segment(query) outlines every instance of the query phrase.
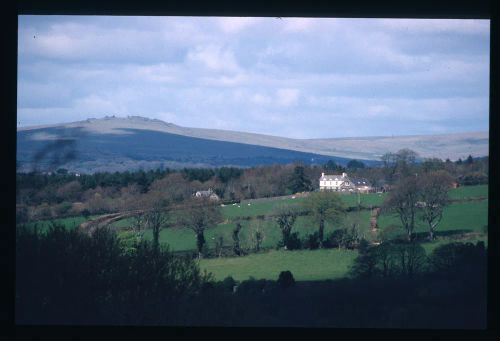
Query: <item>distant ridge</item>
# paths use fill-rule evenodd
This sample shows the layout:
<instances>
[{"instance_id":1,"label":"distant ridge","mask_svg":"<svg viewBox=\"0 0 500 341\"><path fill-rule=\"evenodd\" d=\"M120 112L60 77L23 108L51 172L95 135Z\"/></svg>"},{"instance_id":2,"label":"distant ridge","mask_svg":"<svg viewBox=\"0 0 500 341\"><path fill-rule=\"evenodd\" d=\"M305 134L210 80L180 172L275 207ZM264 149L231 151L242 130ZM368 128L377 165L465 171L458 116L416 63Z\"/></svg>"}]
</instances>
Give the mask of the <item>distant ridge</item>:
<instances>
[{"instance_id":1,"label":"distant ridge","mask_svg":"<svg viewBox=\"0 0 500 341\"><path fill-rule=\"evenodd\" d=\"M184 127L158 120L139 116L118 117L110 116L99 119L92 118L82 121L69 123L18 128L18 132L34 131L49 128L78 128L85 132L96 134L128 134L127 129L133 129L153 131L211 140L230 142L282 149L351 159L380 160L380 156L387 152L394 152L403 148L409 148L415 151L423 158L438 157L436 158L455 160L472 155L476 157L487 156L489 148L488 132L474 132L428 135L359 137L340 138L296 139L253 133L215 129L195 128ZM42 140L51 137L37 136Z\"/></svg>"}]
</instances>

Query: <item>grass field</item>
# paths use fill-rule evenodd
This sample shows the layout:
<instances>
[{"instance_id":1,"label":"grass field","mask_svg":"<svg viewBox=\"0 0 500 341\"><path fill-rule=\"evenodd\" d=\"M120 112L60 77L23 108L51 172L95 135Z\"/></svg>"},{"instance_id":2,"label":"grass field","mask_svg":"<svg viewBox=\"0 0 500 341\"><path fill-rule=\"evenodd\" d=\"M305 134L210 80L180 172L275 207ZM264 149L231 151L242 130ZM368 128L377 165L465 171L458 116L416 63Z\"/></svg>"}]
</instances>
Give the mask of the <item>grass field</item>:
<instances>
[{"instance_id":1,"label":"grass field","mask_svg":"<svg viewBox=\"0 0 500 341\"><path fill-rule=\"evenodd\" d=\"M443 217L436 230L437 236L444 235L452 235L457 233L478 232L482 232L485 225L488 225L488 200L476 201L453 203L444 209ZM381 215L378 220L378 224L380 228L380 233L386 233L388 237L393 237L404 232L401 227L401 223L398 216L393 215ZM415 229L415 233L428 233L428 228L423 221L419 220Z\"/></svg>"},{"instance_id":2,"label":"grass field","mask_svg":"<svg viewBox=\"0 0 500 341\"><path fill-rule=\"evenodd\" d=\"M205 233L207 248L214 249L216 240L222 235L225 247L233 244L232 233L238 220L243 225L240 234L241 247L249 249L255 244L252 237L258 228L263 234L262 252L241 257L230 257L202 259L199 264L201 269L212 273L218 281L228 276L232 276L237 280L247 279L251 276L257 279L276 279L281 271L290 270L298 281L333 279L346 276L349 269L357 255L357 251L336 249L287 251L273 249L281 238L281 232L277 224L271 219L263 220L256 217L269 215L278 204L300 204L304 198L285 198L244 201L239 204L220 207L226 223L208 228ZM461 187L450 191L450 199L455 200L472 200L454 202L445 209L442 221L437 228L437 240L431 243L423 241L422 245L428 254L438 246L451 241L460 234L474 232L478 233L463 241L476 242L482 240L487 244L487 235L481 234L488 222L488 200L481 200L488 198L488 185ZM162 229L159 242L168 244L172 251L196 251L194 231L183 227ZM369 240L371 235L369 230L370 210L350 211L341 225L326 224L325 231L326 235L335 229L357 222L361 233ZM379 232L391 238L404 233L398 217L389 215L381 215L378 220ZM292 231L297 231L302 239L312 232L317 231L318 227L308 216L299 216ZM380 206L385 198L385 194L360 194L361 207ZM53 220L72 229L86 220L83 216ZM133 224L129 218L113 223L121 237L128 233L125 229ZM357 207L358 195L345 194L341 196L347 207ZM427 226L419 220L415 232L422 236L427 235ZM36 222L40 231L46 230L50 224L50 220ZM151 230L145 230L145 238L152 239ZM34 223L30 223L27 227L33 227Z\"/></svg>"},{"instance_id":3,"label":"grass field","mask_svg":"<svg viewBox=\"0 0 500 341\"><path fill-rule=\"evenodd\" d=\"M239 257L206 259L202 259L199 264L201 271L206 270L214 275L216 280L223 280L225 277L230 276L237 280L245 280L251 277L258 279L267 279L276 280L281 271L290 270L293 274L295 279L299 281L332 279L346 276L350 266L359 252L350 250L325 249L327 250L304 250L291 252L287 251L278 251L274 250L264 253L250 255L243 257Z\"/></svg>"},{"instance_id":4,"label":"grass field","mask_svg":"<svg viewBox=\"0 0 500 341\"><path fill-rule=\"evenodd\" d=\"M43 232L47 230L51 226L52 222L62 225L68 229L74 229L78 227L82 223L86 221L98 217L96 216L89 216L88 219L82 216L78 216L74 217L62 218L50 220L42 220L26 224L27 229L33 229L36 223L39 232Z\"/></svg>"},{"instance_id":5,"label":"grass field","mask_svg":"<svg viewBox=\"0 0 500 341\"><path fill-rule=\"evenodd\" d=\"M242 229L240 233L240 241L243 248L249 248L253 247L253 241L252 237L258 228L264 236L261 246L263 248L274 248L281 238L281 232L276 222L269 220L252 219L250 220L241 221ZM160 243L167 243L172 251L185 251L196 250L195 236L194 232L187 228L176 227L174 228L163 229L160 233ZM205 238L207 242L207 247L211 249L215 248L215 241L222 235L225 246L231 246L233 242L232 237L232 232L236 226L236 222L231 223L221 224L208 228L205 233ZM370 212L365 210L360 212L350 212L345 220L345 225L355 221L359 223L361 233L369 238L369 218ZM292 231L298 233L301 238L305 238L309 234L317 231L318 226L311 221L310 217L304 216L299 216ZM327 223L325 227L325 235L342 226L337 226ZM152 234L150 230L146 230L144 236L147 239L152 239ZM122 231L118 233L123 234L127 232Z\"/></svg>"}]
</instances>

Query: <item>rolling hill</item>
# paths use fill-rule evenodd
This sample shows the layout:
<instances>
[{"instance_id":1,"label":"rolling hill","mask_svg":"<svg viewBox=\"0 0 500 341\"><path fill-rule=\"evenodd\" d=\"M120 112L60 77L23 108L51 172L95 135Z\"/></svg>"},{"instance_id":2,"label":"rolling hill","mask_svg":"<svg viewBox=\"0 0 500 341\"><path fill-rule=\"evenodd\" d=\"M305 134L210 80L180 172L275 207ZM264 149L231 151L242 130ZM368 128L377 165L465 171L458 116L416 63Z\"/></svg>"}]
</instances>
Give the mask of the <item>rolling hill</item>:
<instances>
[{"instance_id":1,"label":"rolling hill","mask_svg":"<svg viewBox=\"0 0 500 341\"><path fill-rule=\"evenodd\" d=\"M315 163L321 164L331 160L344 164L354 158L369 164L378 164L381 155L387 152L395 152L402 148L410 148L418 152L421 157L434 157L456 159L465 158L470 154L476 157L488 155L488 132L477 132L453 134L408 136L313 139L297 139L235 131L183 127L157 120L136 116L121 118L112 116L101 119L94 119L64 124L17 128L17 159L20 171L29 171L35 166L41 169L63 165L70 170L82 172L111 171L142 168L171 167L171 168L229 166L247 167L257 165L301 161L308 164Z\"/></svg>"}]
</instances>

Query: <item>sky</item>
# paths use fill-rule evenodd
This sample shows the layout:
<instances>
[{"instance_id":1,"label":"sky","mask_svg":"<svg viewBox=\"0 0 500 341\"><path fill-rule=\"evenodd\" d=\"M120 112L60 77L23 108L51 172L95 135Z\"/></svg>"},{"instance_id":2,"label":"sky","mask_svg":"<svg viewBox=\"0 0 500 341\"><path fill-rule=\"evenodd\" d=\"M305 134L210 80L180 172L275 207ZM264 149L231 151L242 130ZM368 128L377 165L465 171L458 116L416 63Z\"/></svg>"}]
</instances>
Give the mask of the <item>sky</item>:
<instances>
[{"instance_id":1,"label":"sky","mask_svg":"<svg viewBox=\"0 0 500 341\"><path fill-rule=\"evenodd\" d=\"M489 130L489 84L490 20L428 19L372 19L241 17L135 17L113 16L19 16L18 37L18 56L17 115L18 127L79 121L89 118L139 116L154 118L182 126L243 131L295 138L320 138L434 134Z\"/></svg>"}]
</instances>

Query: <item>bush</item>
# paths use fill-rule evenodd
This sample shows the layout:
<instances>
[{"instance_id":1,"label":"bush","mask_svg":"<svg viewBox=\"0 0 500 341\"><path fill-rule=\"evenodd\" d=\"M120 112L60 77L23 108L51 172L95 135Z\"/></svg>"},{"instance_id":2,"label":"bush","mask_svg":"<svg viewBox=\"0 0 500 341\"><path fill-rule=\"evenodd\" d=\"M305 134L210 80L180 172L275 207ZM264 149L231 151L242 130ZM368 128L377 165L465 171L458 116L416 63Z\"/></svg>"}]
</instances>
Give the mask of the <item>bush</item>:
<instances>
[{"instance_id":1,"label":"bush","mask_svg":"<svg viewBox=\"0 0 500 341\"><path fill-rule=\"evenodd\" d=\"M195 262L187 258L175 257L166 249L162 248L159 253L154 251L150 242L135 243L135 252L124 252L115 233L105 228L95 230L91 237L76 230L68 231L55 223L45 234L36 234L27 229L16 228L16 322L22 324L99 324L164 323L175 316L174 308L180 301L199 291L201 285L210 279L206 276L201 275Z\"/></svg>"},{"instance_id":2,"label":"bush","mask_svg":"<svg viewBox=\"0 0 500 341\"><path fill-rule=\"evenodd\" d=\"M262 293L264 289L265 289L267 285L267 281L265 279L261 279L257 280L255 278L251 277L248 280L241 282L239 286L238 287L238 292L253 295L253 294Z\"/></svg>"},{"instance_id":3,"label":"bush","mask_svg":"<svg viewBox=\"0 0 500 341\"><path fill-rule=\"evenodd\" d=\"M303 244L304 244L304 248L310 249L311 250L318 249L320 244L319 238L319 234L317 231L313 233L308 235L305 240Z\"/></svg>"},{"instance_id":4,"label":"bush","mask_svg":"<svg viewBox=\"0 0 500 341\"><path fill-rule=\"evenodd\" d=\"M81 213L87 220L91 214L89 210L88 209L84 209Z\"/></svg>"},{"instance_id":5,"label":"bush","mask_svg":"<svg viewBox=\"0 0 500 341\"><path fill-rule=\"evenodd\" d=\"M437 247L432 253L429 258L429 262L432 270L437 273L448 276L462 276L468 273L472 274L476 271L481 270L476 264L480 264L486 266L486 251L484 246L484 242L479 242L475 245L471 243L466 243L454 242Z\"/></svg>"},{"instance_id":6,"label":"bush","mask_svg":"<svg viewBox=\"0 0 500 341\"><path fill-rule=\"evenodd\" d=\"M294 250L301 249L302 245L302 243L299 237L297 232L292 232L287 240L286 246L287 250Z\"/></svg>"},{"instance_id":7,"label":"bush","mask_svg":"<svg viewBox=\"0 0 500 341\"><path fill-rule=\"evenodd\" d=\"M279 286L283 289L286 289L294 285L295 283L294 277L293 276L291 272L287 270L288 271L283 271L279 274L278 281L277 281Z\"/></svg>"},{"instance_id":8,"label":"bush","mask_svg":"<svg viewBox=\"0 0 500 341\"><path fill-rule=\"evenodd\" d=\"M70 210L72 208L72 204L68 202L61 202L63 203L59 204L55 207L55 211L58 216L62 216L67 214Z\"/></svg>"},{"instance_id":9,"label":"bush","mask_svg":"<svg viewBox=\"0 0 500 341\"><path fill-rule=\"evenodd\" d=\"M343 229L339 229L330 233L327 237L323 244L324 248L330 248L341 247L343 243L344 235L345 231Z\"/></svg>"},{"instance_id":10,"label":"bush","mask_svg":"<svg viewBox=\"0 0 500 341\"><path fill-rule=\"evenodd\" d=\"M223 290L232 292L234 287L235 286L237 282L234 280L232 276L227 276L223 281L219 282L219 285Z\"/></svg>"}]
</instances>

